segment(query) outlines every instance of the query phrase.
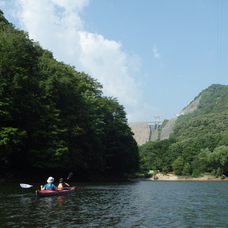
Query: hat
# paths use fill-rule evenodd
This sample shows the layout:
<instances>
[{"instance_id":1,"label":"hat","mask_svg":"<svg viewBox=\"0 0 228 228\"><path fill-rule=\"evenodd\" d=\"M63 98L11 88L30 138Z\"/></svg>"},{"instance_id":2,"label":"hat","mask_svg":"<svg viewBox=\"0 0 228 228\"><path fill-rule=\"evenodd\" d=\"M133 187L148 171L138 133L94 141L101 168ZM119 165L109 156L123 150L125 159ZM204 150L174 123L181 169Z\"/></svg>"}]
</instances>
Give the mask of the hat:
<instances>
[{"instance_id":1,"label":"hat","mask_svg":"<svg viewBox=\"0 0 228 228\"><path fill-rule=\"evenodd\" d=\"M53 177L49 177L47 180L47 183L53 183L54 182L54 178Z\"/></svg>"}]
</instances>

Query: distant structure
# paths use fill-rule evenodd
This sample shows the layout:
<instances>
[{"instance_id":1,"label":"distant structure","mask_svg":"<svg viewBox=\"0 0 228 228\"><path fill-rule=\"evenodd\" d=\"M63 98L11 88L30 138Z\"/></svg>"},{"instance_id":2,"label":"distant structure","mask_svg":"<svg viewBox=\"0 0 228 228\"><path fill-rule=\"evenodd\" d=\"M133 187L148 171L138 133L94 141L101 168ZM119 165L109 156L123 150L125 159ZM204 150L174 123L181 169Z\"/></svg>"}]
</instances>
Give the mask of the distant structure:
<instances>
[{"instance_id":1,"label":"distant structure","mask_svg":"<svg viewBox=\"0 0 228 228\"><path fill-rule=\"evenodd\" d=\"M128 124L134 134L134 137L136 141L139 146L149 141L156 141L160 140L169 139L170 136L173 132L174 127L177 120L179 116L183 115L187 115L192 112L196 110L199 106L201 98L201 95L200 95L186 107L179 112L179 114L174 115L171 119L166 122L162 128L160 128L163 122L162 120L161 122L159 115L155 115L153 121L143 122L134 123L130 123Z\"/></svg>"},{"instance_id":2,"label":"distant structure","mask_svg":"<svg viewBox=\"0 0 228 228\"><path fill-rule=\"evenodd\" d=\"M163 121L161 121L159 115L155 115L153 121L143 122L129 123L129 126L134 134L133 138L134 137L138 145L140 145L144 144L149 141L157 141L158 139L158 131Z\"/></svg>"},{"instance_id":3,"label":"distant structure","mask_svg":"<svg viewBox=\"0 0 228 228\"><path fill-rule=\"evenodd\" d=\"M160 121L160 119L159 115L155 115L154 117L154 121L149 122L148 124L149 130L149 134L148 141L156 141L158 138L158 130L160 127L163 121ZM153 137L154 135L155 133L155 137Z\"/></svg>"}]
</instances>

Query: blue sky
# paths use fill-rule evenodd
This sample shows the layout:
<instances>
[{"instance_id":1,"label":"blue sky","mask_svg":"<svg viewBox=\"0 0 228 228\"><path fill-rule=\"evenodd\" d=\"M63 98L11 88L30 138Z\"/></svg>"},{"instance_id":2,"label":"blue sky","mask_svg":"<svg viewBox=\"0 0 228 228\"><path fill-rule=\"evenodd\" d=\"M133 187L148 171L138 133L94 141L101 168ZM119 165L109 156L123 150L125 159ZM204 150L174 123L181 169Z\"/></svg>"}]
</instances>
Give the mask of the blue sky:
<instances>
[{"instance_id":1,"label":"blue sky","mask_svg":"<svg viewBox=\"0 0 228 228\"><path fill-rule=\"evenodd\" d=\"M125 106L129 122L141 122L153 120L154 115L159 115L161 120L171 118L186 106L203 90L212 84L228 84L228 53L228 1L224 0L136 0L25 0L0 0L0 7L3 11L6 18L18 28L27 31L32 39L39 42L42 47L53 52L56 59L75 66L77 71L83 71L95 78L103 85L104 95L118 98L119 103Z\"/></svg>"}]
</instances>

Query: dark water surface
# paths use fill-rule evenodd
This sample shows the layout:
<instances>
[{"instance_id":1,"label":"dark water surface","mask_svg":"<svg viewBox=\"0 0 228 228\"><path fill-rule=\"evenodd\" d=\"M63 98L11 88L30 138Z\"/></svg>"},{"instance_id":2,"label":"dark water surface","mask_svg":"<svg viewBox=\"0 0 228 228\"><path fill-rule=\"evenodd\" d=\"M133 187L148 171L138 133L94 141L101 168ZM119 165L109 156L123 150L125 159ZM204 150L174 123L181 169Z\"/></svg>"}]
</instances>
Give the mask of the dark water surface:
<instances>
[{"instance_id":1,"label":"dark water surface","mask_svg":"<svg viewBox=\"0 0 228 228\"><path fill-rule=\"evenodd\" d=\"M69 196L36 198L34 191L39 186L35 183L33 188L21 190L19 184L1 184L0 189L0 227L20 228L25 227L39 228L72 227L114 227L118 228L135 227L189 227L228 227L228 181L141 181L129 183L75 183L77 190L75 194Z\"/></svg>"}]
</instances>

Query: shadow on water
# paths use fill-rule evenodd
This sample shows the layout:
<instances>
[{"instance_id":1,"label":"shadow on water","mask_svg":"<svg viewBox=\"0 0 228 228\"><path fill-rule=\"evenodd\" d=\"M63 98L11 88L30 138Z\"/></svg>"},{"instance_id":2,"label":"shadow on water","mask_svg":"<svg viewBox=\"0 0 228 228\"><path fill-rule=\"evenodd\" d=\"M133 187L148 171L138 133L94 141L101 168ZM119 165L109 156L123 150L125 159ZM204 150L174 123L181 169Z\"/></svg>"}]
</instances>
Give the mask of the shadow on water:
<instances>
[{"instance_id":1,"label":"shadow on water","mask_svg":"<svg viewBox=\"0 0 228 228\"><path fill-rule=\"evenodd\" d=\"M126 227L227 227L228 220L227 216L228 212L228 207L226 203L228 195L227 190L228 182L171 182L142 181L131 183L76 183L77 188L76 193L67 196L47 197L35 197L35 190L39 187L34 183L34 188L22 190L14 184L8 184L0 187L0 227L11 227L15 228L28 227L54 227L119 227L117 228Z\"/></svg>"}]
</instances>

